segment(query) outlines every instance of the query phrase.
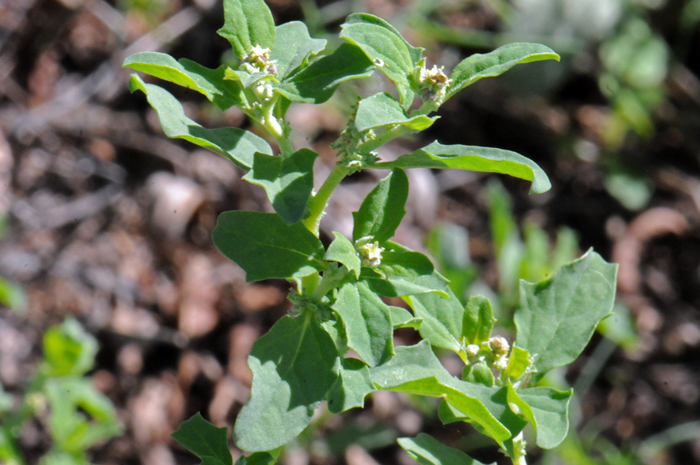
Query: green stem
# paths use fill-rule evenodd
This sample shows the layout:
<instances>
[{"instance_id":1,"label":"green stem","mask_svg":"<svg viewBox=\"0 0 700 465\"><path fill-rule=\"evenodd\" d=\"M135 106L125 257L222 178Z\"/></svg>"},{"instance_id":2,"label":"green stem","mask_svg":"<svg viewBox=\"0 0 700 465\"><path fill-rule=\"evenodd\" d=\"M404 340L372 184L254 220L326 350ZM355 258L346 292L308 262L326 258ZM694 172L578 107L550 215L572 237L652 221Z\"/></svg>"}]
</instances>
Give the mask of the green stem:
<instances>
[{"instance_id":1,"label":"green stem","mask_svg":"<svg viewBox=\"0 0 700 465\"><path fill-rule=\"evenodd\" d=\"M294 149L290 141L286 135L282 135L281 137L277 137L276 140L279 146L281 153L282 158L286 158L290 156L294 153Z\"/></svg>"},{"instance_id":2,"label":"green stem","mask_svg":"<svg viewBox=\"0 0 700 465\"><path fill-rule=\"evenodd\" d=\"M328 177L316 195L309 200L309 216L301 222L318 238L319 234L320 221L323 215L329 199L334 190L349 173L350 169L342 164L337 164Z\"/></svg>"},{"instance_id":3,"label":"green stem","mask_svg":"<svg viewBox=\"0 0 700 465\"><path fill-rule=\"evenodd\" d=\"M341 266L337 268L329 267L329 269L325 271L322 279L320 283L313 292L310 297L315 301L320 302L323 297L330 291L336 288L340 282L348 273L347 268Z\"/></svg>"}]
</instances>

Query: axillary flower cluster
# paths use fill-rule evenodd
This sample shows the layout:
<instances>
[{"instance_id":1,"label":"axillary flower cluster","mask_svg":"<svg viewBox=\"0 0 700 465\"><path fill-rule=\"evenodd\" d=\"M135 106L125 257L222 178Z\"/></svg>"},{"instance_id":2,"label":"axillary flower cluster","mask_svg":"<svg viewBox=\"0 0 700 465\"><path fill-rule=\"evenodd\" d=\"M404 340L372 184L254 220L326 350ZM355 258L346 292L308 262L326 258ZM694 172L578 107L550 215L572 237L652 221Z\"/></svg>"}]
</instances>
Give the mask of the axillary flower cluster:
<instances>
[{"instance_id":1,"label":"axillary flower cluster","mask_svg":"<svg viewBox=\"0 0 700 465\"><path fill-rule=\"evenodd\" d=\"M444 72L444 66L439 68L435 64L430 70L426 66L424 58L414 70L413 77L419 88L419 93L422 99L440 104L444 101L447 90L452 81Z\"/></svg>"},{"instance_id":2,"label":"axillary flower cluster","mask_svg":"<svg viewBox=\"0 0 700 465\"><path fill-rule=\"evenodd\" d=\"M366 236L356 240L355 247L360 256L362 262L362 266L370 268L375 268L381 264L382 257L382 253L385 249L379 246L378 241L374 240L374 236Z\"/></svg>"}]
</instances>

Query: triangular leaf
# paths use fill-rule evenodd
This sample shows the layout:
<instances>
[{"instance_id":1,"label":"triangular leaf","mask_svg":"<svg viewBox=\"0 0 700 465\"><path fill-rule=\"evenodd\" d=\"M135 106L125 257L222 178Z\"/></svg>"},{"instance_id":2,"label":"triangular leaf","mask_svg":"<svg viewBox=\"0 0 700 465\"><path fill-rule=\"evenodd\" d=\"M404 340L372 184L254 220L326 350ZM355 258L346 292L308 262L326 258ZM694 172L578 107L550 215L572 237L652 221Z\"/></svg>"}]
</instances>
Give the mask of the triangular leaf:
<instances>
[{"instance_id":1,"label":"triangular leaf","mask_svg":"<svg viewBox=\"0 0 700 465\"><path fill-rule=\"evenodd\" d=\"M338 262L346 266L349 270L353 272L356 278L359 277L361 269L361 260L352 242L343 235L337 232L333 232L335 238L328 248L324 257L324 260Z\"/></svg>"},{"instance_id":2,"label":"triangular leaf","mask_svg":"<svg viewBox=\"0 0 700 465\"><path fill-rule=\"evenodd\" d=\"M532 182L530 193L542 193L547 191L551 188L551 184L545 173L536 163L521 155L511 151L475 146L453 145L443 145L436 142L429 145L410 154L404 155L393 161L373 164L371 168L387 169L404 168L457 169L505 174Z\"/></svg>"},{"instance_id":3,"label":"triangular leaf","mask_svg":"<svg viewBox=\"0 0 700 465\"><path fill-rule=\"evenodd\" d=\"M304 310L301 316L294 318L286 316L279 320L268 333L256 341L249 357L248 364L253 373L253 384L250 398L241 411L235 424L234 437L237 447L252 452L272 450L285 444L294 438L309 424L318 405L338 378L338 354L332 340L311 311Z\"/></svg>"},{"instance_id":4,"label":"triangular leaf","mask_svg":"<svg viewBox=\"0 0 700 465\"><path fill-rule=\"evenodd\" d=\"M306 210L307 204L313 189L313 166L318 154L308 149L302 149L283 159L282 157L266 155L261 153L255 153L252 169L243 178L249 182L260 186L264 188L273 207L286 223L292 224L302 219Z\"/></svg>"},{"instance_id":5,"label":"triangular leaf","mask_svg":"<svg viewBox=\"0 0 700 465\"><path fill-rule=\"evenodd\" d=\"M421 432L416 438L399 438L397 441L402 448L415 460L422 465L485 465L480 462L473 459L463 452L457 449L444 445L430 435Z\"/></svg>"},{"instance_id":6,"label":"triangular leaf","mask_svg":"<svg viewBox=\"0 0 700 465\"><path fill-rule=\"evenodd\" d=\"M347 343L369 366L376 366L390 359L393 354L393 329L391 321L391 313L389 307L374 293L369 289L365 283L346 283L339 291L337 299L332 308L336 311L342 320L347 338Z\"/></svg>"},{"instance_id":7,"label":"triangular leaf","mask_svg":"<svg viewBox=\"0 0 700 465\"><path fill-rule=\"evenodd\" d=\"M394 98L385 93L378 93L360 101L355 119L356 128L360 131L385 127L390 125L399 124L420 132L431 126L439 117L430 118L424 115L420 115L412 117L407 116L404 110Z\"/></svg>"},{"instance_id":8,"label":"triangular leaf","mask_svg":"<svg viewBox=\"0 0 700 465\"><path fill-rule=\"evenodd\" d=\"M180 102L167 91L157 86L144 83L137 75L132 75L130 82L131 91L139 90L145 93L149 103L157 112L163 131L168 137L183 139L210 150L228 159L244 169L249 169L253 163L254 154L258 152L272 155L272 149L264 140L248 131L236 128L207 129L187 117Z\"/></svg>"},{"instance_id":9,"label":"triangular leaf","mask_svg":"<svg viewBox=\"0 0 700 465\"><path fill-rule=\"evenodd\" d=\"M349 358L342 359L339 378L331 388L327 396L328 406L329 411L338 414L357 407L363 408L365 397L376 390L371 380L368 366L360 360Z\"/></svg>"},{"instance_id":10,"label":"triangular leaf","mask_svg":"<svg viewBox=\"0 0 700 465\"><path fill-rule=\"evenodd\" d=\"M172 434L172 437L188 450L200 458L205 463L213 463L204 461L208 457L213 458L226 465L232 465L233 461L228 444L228 433L225 427L219 428L211 424L202 417L200 413L196 413L194 416L182 423L177 431Z\"/></svg>"},{"instance_id":11,"label":"triangular leaf","mask_svg":"<svg viewBox=\"0 0 700 465\"><path fill-rule=\"evenodd\" d=\"M263 48L272 49L275 44L276 31L273 18L270 10L263 0L224 0L224 9L225 25L216 32L231 43L234 52L238 58L242 59L250 54L252 47L257 45Z\"/></svg>"},{"instance_id":12,"label":"triangular leaf","mask_svg":"<svg viewBox=\"0 0 700 465\"><path fill-rule=\"evenodd\" d=\"M380 181L376 187L370 192L363 202L358 212L353 213L354 223L353 240L357 242L360 238L371 236L381 245L393 236L405 213L405 205L408 195L408 178L403 170L397 169Z\"/></svg>"},{"instance_id":13,"label":"triangular leaf","mask_svg":"<svg viewBox=\"0 0 700 465\"><path fill-rule=\"evenodd\" d=\"M560 268L553 277L536 284L521 281L520 292L520 302L514 317L517 330L516 345L529 351L530 355L535 358L534 368L540 377L553 368L566 365L574 361L581 353L589 341L598 323L606 316L610 314L613 307L616 289L617 265L607 263L590 249L582 258Z\"/></svg>"},{"instance_id":14,"label":"triangular leaf","mask_svg":"<svg viewBox=\"0 0 700 465\"><path fill-rule=\"evenodd\" d=\"M569 431L568 406L573 392L572 388L568 391L560 391L547 387L536 387L518 391L513 388L512 384L508 383L508 402L516 405L520 411L536 430L537 435L536 444L545 449L551 449L560 444L566 437Z\"/></svg>"},{"instance_id":15,"label":"triangular leaf","mask_svg":"<svg viewBox=\"0 0 700 465\"><path fill-rule=\"evenodd\" d=\"M465 59L455 68L450 76L452 83L448 89L447 98L449 98L457 92L483 78L488 77L494 77L502 74L518 64L547 60L555 60L559 61L560 57L553 51L544 45L529 43L512 43L501 47L487 54L474 54Z\"/></svg>"},{"instance_id":16,"label":"triangular leaf","mask_svg":"<svg viewBox=\"0 0 700 465\"><path fill-rule=\"evenodd\" d=\"M292 21L276 27L276 40L275 45L270 56L271 60L276 60L277 78L281 81L294 72L311 57L324 50L326 46L327 41L323 39L314 39L309 36L308 30L305 24L299 21Z\"/></svg>"},{"instance_id":17,"label":"triangular leaf","mask_svg":"<svg viewBox=\"0 0 700 465\"><path fill-rule=\"evenodd\" d=\"M326 265L323 256L325 251L321 242L299 222L288 226L278 214L245 211L229 211L221 214L212 233L213 242L220 251L246 271L248 282L265 279L303 277L317 271L322 271Z\"/></svg>"}]
</instances>

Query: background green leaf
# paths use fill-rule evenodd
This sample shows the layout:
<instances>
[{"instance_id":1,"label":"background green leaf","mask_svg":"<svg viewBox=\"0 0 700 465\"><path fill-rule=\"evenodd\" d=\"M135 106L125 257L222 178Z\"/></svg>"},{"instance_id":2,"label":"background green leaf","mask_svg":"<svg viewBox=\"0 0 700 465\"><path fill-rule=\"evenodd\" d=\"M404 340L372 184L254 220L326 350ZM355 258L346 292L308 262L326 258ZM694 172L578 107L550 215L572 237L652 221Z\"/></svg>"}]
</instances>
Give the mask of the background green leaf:
<instances>
[{"instance_id":1,"label":"background green leaf","mask_svg":"<svg viewBox=\"0 0 700 465\"><path fill-rule=\"evenodd\" d=\"M553 277L536 284L521 281L520 292L520 302L515 314L515 322L517 329L516 345L529 351L531 356L535 358L534 367L539 377L553 368L569 364L577 358L586 346L600 320L612 312L615 297L617 265L607 263L596 253L590 250L582 258L560 268Z\"/></svg>"},{"instance_id":2,"label":"background green leaf","mask_svg":"<svg viewBox=\"0 0 700 465\"><path fill-rule=\"evenodd\" d=\"M542 193L548 191L551 187L548 177L538 165L526 157L511 151L475 146L453 145L441 145L437 141L410 154L404 155L393 161L377 163L370 167L389 169L401 168L405 169L412 168L455 169L506 174L532 182L530 193Z\"/></svg>"},{"instance_id":3,"label":"background green leaf","mask_svg":"<svg viewBox=\"0 0 700 465\"><path fill-rule=\"evenodd\" d=\"M329 411L333 413L338 414L353 408L363 408L365 397L376 390L371 380L368 366L360 360L349 358L343 358L341 362L339 377L329 391L327 398Z\"/></svg>"},{"instance_id":4,"label":"background green leaf","mask_svg":"<svg viewBox=\"0 0 700 465\"><path fill-rule=\"evenodd\" d=\"M511 43L498 48L487 54L474 54L460 62L450 75L452 82L448 88L447 99L464 88L483 78L499 76L516 65L526 63L545 60L559 60L560 56L544 45L531 43Z\"/></svg>"},{"instance_id":5,"label":"background green leaf","mask_svg":"<svg viewBox=\"0 0 700 465\"><path fill-rule=\"evenodd\" d=\"M332 232L335 238L328 248L324 257L325 260L338 262L346 266L349 270L353 272L356 278L359 277L361 269L361 260L352 242L343 235L337 232Z\"/></svg>"},{"instance_id":6,"label":"background green leaf","mask_svg":"<svg viewBox=\"0 0 700 465\"><path fill-rule=\"evenodd\" d=\"M353 236L354 241L367 236L372 236L381 245L393 236L402 219L406 212L404 208L408 195L408 178L403 170L395 169L386 177L379 181L378 185L370 192L363 202L358 212L353 212L354 223Z\"/></svg>"},{"instance_id":7,"label":"background green leaf","mask_svg":"<svg viewBox=\"0 0 700 465\"><path fill-rule=\"evenodd\" d=\"M221 214L212 233L213 242L220 251L246 271L248 282L264 279L302 277L325 268L323 257L325 251L321 242L299 222L289 226L278 214L245 211L229 211Z\"/></svg>"},{"instance_id":8,"label":"background green leaf","mask_svg":"<svg viewBox=\"0 0 700 465\"><path fill-rule=\"evenodd\" d=\"M228 443L228 432L226 427L219 428L210 423L203 418L200 413L196 413L194 416L182 423L177 431L172 434L172 437L188 450L200 458L205 463L206 458L212 458L225 465L232 465L233 462Z\"/></svg>"},{"instance_id":9,"label":"background green leaf","mask_svg":"<svg viewBox=\"0 0 700 465\"><path fill-rule=\"evenodd\" d=\"M137 75L132 75L130 82L131 91L140 90L145 94L149 103L157 112L163 131L168 137L184 139L197 145L210 150L228 159L246 170L252 166L255 152L272 155L272 149L264 140L248 131L236 128L206 129L186 116L180 102L167 91L157 86L144 83Z\"/></svg>"},{"instance_id":10,"label":"background green leaf","mask_svg":"<svg viewBox=\"0 0 700 465\"><path fill-rule=\"evenodd\" d=\"M476 461L460 450L444 445L430 435L421 432L416 438L400 438L396 441L411 457L422 465L484 465L480 462Z\"/></svg>"},{"instance_id":11,"label":"background green leaf","mask_svg":"<svg viewBox=\"0 0 700 465\"><path fill-rule=\"evenodd\" d=\"M306 310L297 318L285 316L276 323L268 333L255 342L248 363L254 375L251 397L240 412L235 425L234 436L236 445L243 450L252 452L272 450L287 443L299 434L309 423L316 409L338 378L338 354L331 338L318 322L311 311Z\"/></svg>"},{"instance_id":12,"label":"background green leaf","mask_svg":"<svg viewBox=\"0 0 700 465\"><path fill-rule=\"evenodd\" d=\"M275 26L271 12L263 0L224 0L224 14L225 22L223 27L216 32L220 35L230 41L237 58L242 59L250 53L252 46L258 45L264 48L272 49L275 44Z\"/></svg>"},{"instance_id":13,"label":"background green leaf","mask_svg":"<svg viewBox=\"0 0 700 465\"><path fill-rule=\"evenodd\" d=\"M252 169L243 178L249 182L260 186L264 188L273 207L286 223L292 224L302 219L306 210L307 204L313 189L313 166L318 154L308 149L302 149L283 159L282 157L266 155L261 153L255 153Z\"/></svg>"},{"instance_id":14,"label":"background green leaf","mask_svg":"<svg viewBox=\"0 0 700 465\"><path fill-rule=\"evenodd\" d=\"M43 337L43 343L44 361L42 365L42 371L47 376L82 375L92 369L98 348L97 340L83 329L76 319L69 318L60 325L53 326L47 330Z\"/></svg>"},{"instance_id":15,"label":"background green leaf","mask_svg":"<svg viewBox=\"0 0 700 465\"><path fill-rule=\"evenodd\" d=\"M360 101L355 119L356 128L360 131L384 127L395 124L399 124L420 132L431 126L439 117L430 118L424 115L420 115L412 117L407 116L405 111L395 99L388 94L382 92L366 98Z\"/></svg>"},{"instance_id":16,"label":"background green leaf","mask_svg":"<svg viewBox=\"0 0 700 465\"><path fill-rule=\"evenodd\" d=\"M312 57L325 49L327 41L323 39L314 39L309 36L308 30L305 24L299 21L292 21L276 27L276 38L275 45L270 56L271 60L276 60L277 77L280 81L292 74L303 64L307 62Z\"/></svg>"}]
</instances>

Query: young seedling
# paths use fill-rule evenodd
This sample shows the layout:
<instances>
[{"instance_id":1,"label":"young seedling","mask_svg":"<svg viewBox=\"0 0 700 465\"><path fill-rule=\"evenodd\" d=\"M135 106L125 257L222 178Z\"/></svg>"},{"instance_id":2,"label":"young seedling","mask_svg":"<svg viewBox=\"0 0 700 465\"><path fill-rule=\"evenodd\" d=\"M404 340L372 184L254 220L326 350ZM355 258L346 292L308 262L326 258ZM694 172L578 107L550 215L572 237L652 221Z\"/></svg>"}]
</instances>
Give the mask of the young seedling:
<instances>
[{"instance_id":1,"label":"young seedling","mask_svg":"<svg viewBox=\"0 0 700 465\"><path fill-rule=\"evenodd\" d=\"M130 89L142 91L158 114L166 136L184 139L220 154L248 172L243 179L264 188L276 213L233 211L222 213L212 234L215 245L246 272L248 282L279 277L297 285L289 297L295 308L255 342L248 363L253 373L252 393L234 424L235 445L252 455L240 457L238 464L274 464L283 446L305 430L322 400L333 414L363 406L366 395L381 389L442 398L438 413L444 423L465 421L494 440L516 465L526 464L523 430L528 423L535 427L538 447L552 448L561 442L568 431L567 407L571 393L535 385L548 370L573 362L585 347L599 321L611 312L615 290L616 268L591 251L541 284L521 283L520 303L514 317L518 335L513 343L492 334L494 319L488 299L473 295L464 307L427 257L391 240L405 213L409 184L404 170L414 168L457 169L508 174L531 182L531 194L548 191L551 182L537 164L514 152L490 148L434 143L391 161L382 161L375 150L393 139L427 129L439 118L430 115L459 91L485 77L498 76L517 64L560 58L543 44L512 43L485 55L471 55L450 73L426 62L421 48L413 47L386 20L367 14L351 14L342 26L340 47L328 53L325 41L311 38L303 22L290 22L276 27L264 0L224 0L225 25L218 33L230 41L240 66L209 69L185 59L178 61L162 53L138 53L126 59L125 66L200 92L223 110L236 105L278 143L278 156L263 138L239 128L207 129L186 117L180 103L168 92L133 75ZM378 70L395 83L397 98L385 92L361 99L333 147L339 160L317 193L313 191L313 165L318 154L308 149L295 150L290 141L291 128L284 116L291 103L325 103L343 81L368 77ZM347 175L368 168L390 170L355 212L352 238L337 233L327 249L319 239L320 222L333 191ZM232 465L225 428L215 428L197 414L172 435L207 465ZM425 435L398 440L400 445L422 464L479 463ZM462 379L449 374L432 351L434 347L455 351L466 364ZM424 341L412 346L393 347L393 329L407 325L417 328ZM381 297L403 297L413 311L386 305ZM351 348L360 358L345 357Z\"/></svg>"}]
</instances>

